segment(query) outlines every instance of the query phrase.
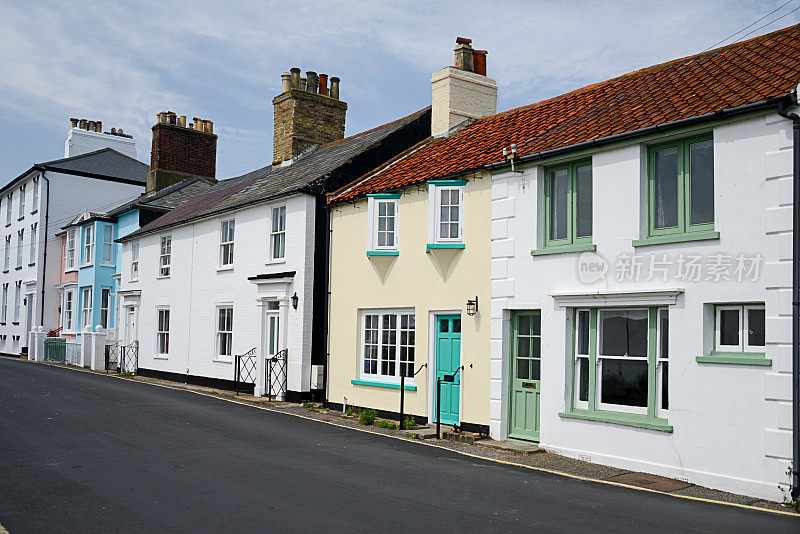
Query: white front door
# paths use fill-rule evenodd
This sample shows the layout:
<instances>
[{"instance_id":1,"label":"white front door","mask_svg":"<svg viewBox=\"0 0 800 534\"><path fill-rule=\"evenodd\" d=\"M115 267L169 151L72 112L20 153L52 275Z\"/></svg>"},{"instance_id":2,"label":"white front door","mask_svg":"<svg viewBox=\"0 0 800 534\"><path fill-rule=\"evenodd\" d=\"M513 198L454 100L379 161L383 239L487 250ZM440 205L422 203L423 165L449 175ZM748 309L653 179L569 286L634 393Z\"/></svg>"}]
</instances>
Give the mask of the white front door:
<instances>
[{"instance_id":1,"label":"white front door","mask_svg":"<svg viewBox=\"0 0 800 534\"><path fill-rule=\"evenodd\" d=\"M280 349L279 347L280 341L280 321L279 312L267 312L267 355L272 356L278 353Z\"/></svg>"},{"instance_id":2,"label":"white front door","mask_svg":"<svg viewBox=\"0 0 800 534\"><path fill-rule=\"evenodd\" d=\"M129 344L137 339L136 322L136 307L128 307L127 310L126 329L126 333L125 344Z\"/></svg>"},{"instance_id":3,"label":"white front door","mask_svg":"<svg viewBox=\"0 0 800 534\"><path fill-rule=\"evenodd\" d=\"M24 346L28 346L28 340L29 334L32 329L33 323L34 293L26 294L25 300L26 306L26 316L24 342Z\"/></svg>"}]
</instances>

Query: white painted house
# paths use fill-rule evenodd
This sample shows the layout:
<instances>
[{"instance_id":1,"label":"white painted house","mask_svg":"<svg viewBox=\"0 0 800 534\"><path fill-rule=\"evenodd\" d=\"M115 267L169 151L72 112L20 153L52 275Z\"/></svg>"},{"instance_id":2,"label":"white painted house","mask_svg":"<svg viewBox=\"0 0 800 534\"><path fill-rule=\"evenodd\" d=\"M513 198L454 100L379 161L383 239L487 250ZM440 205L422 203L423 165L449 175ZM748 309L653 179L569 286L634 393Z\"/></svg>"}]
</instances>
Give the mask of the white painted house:
<instances>
[{"instance_id":1,"label":"white painted house","mask_svg":"<svg viewBox=\"0 0 800 534\"><path fill-rule=\"evenodd\" d=\"M343 140L345 104L333 96L312 90L311 83L302 91L287 73L285 91L275 99L276 135L274 164L234 179L220 181L205 194L194 199L122 239L121 296L122 319L121 333L127 344L138 340L138 365L140 374L229 388L236 381L238 364L243 368L238 380L251 386L257 395L267 393L298 400L321 394L325 353L327 218L325 193L339 187L420 140L430 126L428 109ZM310 130L305 130L300 108L318 119ZM282 358L279 370L267 360ZM287 375L270 378L270 369ZM237 364L236 355L250 354Z\"/></svg>"},{"instance_id":2,"label":"white painted house","mask_svg":"<svg viewBox=\"0 0 800 534\"><path fill-rule=\"evenodd\" d=\"M75 120L65 147L65 158L36 164L0 189L0 204L3 254L0 265L0 353L18 355L28 351L28 333L37 325L56 330L59 326L60 297L57 286L60 282L62 249L60 236L55 234L82 209L105 209L137 197L144 189L148 167L135 159L135 145L132 138L104 132L93 122L91 132L87 122Z\"/></svg>"}]
</instances>

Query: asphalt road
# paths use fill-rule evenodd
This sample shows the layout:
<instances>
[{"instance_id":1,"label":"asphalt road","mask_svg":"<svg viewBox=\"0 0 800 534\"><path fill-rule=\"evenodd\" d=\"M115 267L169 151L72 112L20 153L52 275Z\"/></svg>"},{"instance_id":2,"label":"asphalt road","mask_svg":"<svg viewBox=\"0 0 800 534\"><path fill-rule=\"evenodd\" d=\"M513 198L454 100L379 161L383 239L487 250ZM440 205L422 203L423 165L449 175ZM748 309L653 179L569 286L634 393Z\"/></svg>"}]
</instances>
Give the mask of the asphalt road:
<instances>
[{"instance_id":1,"label":"asphalt road","mask_svg":"<svg viewBox=\"0 0 800 534\"><path fill-rule=\"evenodd\" d=\"M231 532L269 531L344 532L408 531L671 532L800 532L800 519L700 502L571 479L461 456L453 452L337 427L176 390L59 368L0 359L0 522L13 534L28 532Z\"/></svg>"}]
</instances>

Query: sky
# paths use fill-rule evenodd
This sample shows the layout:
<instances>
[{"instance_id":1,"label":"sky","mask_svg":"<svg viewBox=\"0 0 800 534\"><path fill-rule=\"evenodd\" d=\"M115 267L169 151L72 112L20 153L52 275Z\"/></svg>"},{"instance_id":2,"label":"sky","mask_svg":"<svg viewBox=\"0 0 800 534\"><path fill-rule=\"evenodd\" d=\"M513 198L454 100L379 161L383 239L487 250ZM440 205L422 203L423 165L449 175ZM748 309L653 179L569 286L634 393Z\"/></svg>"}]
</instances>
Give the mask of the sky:
<instances>
[{"instance_id":1,"label":"sky","mask_svg":"<svg viewBox=\"0 0 800 534\"><path fill-rule=\"evenodd\" d=\"M281 74L294 67L341 77L341 99L347 102L346 136L394 120L431 104L430 75L438 69L452 64L456 36L472 37L474 48L488 50L488 75L498 82L498 111L512 109L647 66L704 51L779 7L778 11L725 42L729 43L756 29L747 39L800 22L800 0L738 1L723 0L578 2L560 1L435 2L356 0L345 2L309 1L172 1L64 2L0 0L0 183L5 184L35 163L63 157L70 116L102 121L105 131L115 126L134 136L139 160L149 163L152 124L161 109L212 120L218 137L217 178L232 178L272 162L273 113L271 99L279 93Z\"/></svg>"}]
</instances>

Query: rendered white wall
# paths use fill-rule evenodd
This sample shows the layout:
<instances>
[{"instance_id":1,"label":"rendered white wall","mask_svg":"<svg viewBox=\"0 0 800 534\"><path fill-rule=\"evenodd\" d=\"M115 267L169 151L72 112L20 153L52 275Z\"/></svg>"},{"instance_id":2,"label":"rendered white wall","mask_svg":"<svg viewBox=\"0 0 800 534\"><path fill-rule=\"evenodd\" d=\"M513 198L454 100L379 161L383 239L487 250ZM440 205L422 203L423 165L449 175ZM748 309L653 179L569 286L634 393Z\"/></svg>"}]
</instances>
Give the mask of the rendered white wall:
<instances>
[{"instance_id":1,"label":"rendered white wall","mask_svg":"<svg viewBox=\"0 0 800 534\"><path fill-rule=\"evenodd\" d=\"M65 143L65 157L69 157L91 152L108 147L132 158L136 159L137 153L134 139L126 137L90 131L78 128L74 128L69 131L67 139Z\"/></svg>"},{"instance_id":2,"label":"rendered white wall","mask_svg":"<svg viewBox=\"0 0 800 534\"><path fill-rule=\"evenodd\" d=\"M123 246L121 270L121 290L141 290L138 325L139 367L160 371L229 380L234 378L233 362L216 360L216 304L232 304L234 308L233 354L243 354L256 346L260 351L261 308L257 304L257 286L247 278L260 274L296 271L289 296L296 290L299 300L298 309L288 308L287 343L289 358L287 387L292 391L309 391L310 385L313 296L314 198L307 195L297 195L167 230L172 236L171 277L157 278L161 233L139 237L139 281L130 281L130 241ZM286 204L286 261L269 264L268 254L271 208ZM219 270L220 221L235 218L234 269ZM170 307L170 354L165 358L156 357L156 309L160 306Z\"/></svg>"},{"instance_id":3,"label":"rendered white wall","mask_svg":"<svg viewBox=\"0 0 800 534\"><path fill-rule=\"evenodd\" d=\"M647 148L638 144L597 153L592 158L594 191L593 236L598 252L610 265L608 278L588 285L578 279L578 253L531 257L541 241L542 168L527 168L524 174L505 173L494 176L492 239L492 360L490 415L492 438L507 438L508 340L510 309L541 309L542 321L541 445L556 452L625 468L651 472L738 493L779 500L778 483L788 481L784 474L791 455L790 438L789 380L790 298L791 276L787 266L791 253L791 218L785 215L791 200L791 127L789 122L762 116L714 128L715 188L715 228L721 235L719 240L633 248L632 241L641 237ZM676 287L686 290L670 310L670 406L668 418L675 432L669 433L604 423L559 418L558 413L569 407L571 342L567 309L555 305L553 293L625 290L665 289ZM694 360L704 352L704 303L766 301L767 327L767 357L774 361L769 368L737 365L701 364ZM670 254L673 258L681 252L706 256L717 254L760 254L767 260L756 282L655 280L634 283L614 280L615 261L619 254Z\"/></svg>"}]
</instances>

